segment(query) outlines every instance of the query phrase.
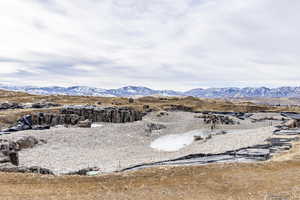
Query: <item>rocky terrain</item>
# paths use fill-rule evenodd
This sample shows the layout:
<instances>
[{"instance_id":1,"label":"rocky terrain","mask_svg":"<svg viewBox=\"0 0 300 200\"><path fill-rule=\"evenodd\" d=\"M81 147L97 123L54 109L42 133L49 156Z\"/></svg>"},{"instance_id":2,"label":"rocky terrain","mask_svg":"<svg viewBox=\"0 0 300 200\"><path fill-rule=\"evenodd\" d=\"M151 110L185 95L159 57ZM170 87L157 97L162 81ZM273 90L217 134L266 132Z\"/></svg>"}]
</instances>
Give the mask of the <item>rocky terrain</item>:
<instances>
[{"instance_id":1,"label":"rocky terrain","mask_svg":"<svg viewBox=\"0 0 300 200\"><path fill-rule=\"evenodd\" d=\"M91 167L96 167L102 173L133 169L139 169L151 166L174 165L198 165L216 162L250 162L268 160L273 154L290 149L294 139L277 139L273 132L276 129L272 126L280 125L288 119L277 113L255 113L244 119L236 118L234 113L229 113L225 116L217 114L207 114L177 111L166 112L162 115L158 112L152 112L141 118L137 118L129 123L111 123L104 118L97 120L97 109L86 107L70 107L62 109L62 113L68 113L72 115L83 116L82 120L89 119L99 125L88 129L78 126L53 128L39 131L30 129L24 131L2 134L1 138L11 141L18 141L27 136L34 138L38 141L46 141L45 143L23 151L19 151L19 158L20 166L27 168L34 166L49 170L55 174L67 174ZM161 141L159 146L152 145L156 140L166 137L170 138ZM211 119L219 119L214 122L207 123ZM108 115L117 117L111 119L122 119L115 115ZM50 122L45 118L42 124ZM194 131L192 135L187 135L189 131ZM171 144L172 148L163 148ZM174 141L170 136L176 136ZM210 125L215 124L212 130ZM136 116L133 112L130 116ZM108 108L109 112L113 111ZM187 140L192 142L185 142Z\"/></svg>"},{"instance_id":2,"label":"rocky terrain","mask_svg":"<svg viewBox=\"0 0 300 200\"><path fill-rule=\"evenodd\" d=\"M249 102L214 99L203 99L191 97L153 97L129 98L63 96L57 95L51 96L33 95L17 92L0 91L2 104L0 112L0 124L2 123L0 138L0 172L0 198L16 200L16 196L6 191L13 191L24 199L50 199L60 194L61 199L99 198L106 199L136 199L137 189L142 190L148 199L176 199L174 194L182 195L182 199L194 199L198 196L215 199L216 195L223 196L242 199L242 195L254 199L292 196L297 197L297 169L300 157L299 144L299 107L257 105ZM32 194L25 191L28 186L37 194ZM60 189L50 186L54 182L60 185ZM86 175L91 177L70 177L70 175ZM31 173L42 174L47 176L33 175ZM79 188L85 188L84 194ZM22 176L20 173L30 173ZM67 190L69 195L64 195ZM287 187L292 188L291 192Z\"/></svg>"}]
</instances>

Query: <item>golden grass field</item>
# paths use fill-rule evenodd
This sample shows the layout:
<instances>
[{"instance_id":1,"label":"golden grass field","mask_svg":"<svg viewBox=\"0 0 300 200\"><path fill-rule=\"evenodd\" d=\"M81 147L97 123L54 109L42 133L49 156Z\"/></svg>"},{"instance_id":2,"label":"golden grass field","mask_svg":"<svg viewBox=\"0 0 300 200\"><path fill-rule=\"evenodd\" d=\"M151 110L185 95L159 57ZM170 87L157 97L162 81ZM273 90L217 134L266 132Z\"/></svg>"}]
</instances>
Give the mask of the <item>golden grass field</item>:
<instances>
[{"instance_id":1,"label":"golden grass field","mask_svg":"<svg viewBox=\"0 0 300 200\"><path fill-rule=\"evenodd\" d=\"M154 168L128 173L104 175L96 177L67 176L61 177L41 176L37 175L11 174L0 173L0 199L3 200L106 200L161 200L222 200L237 199L242 200L287 199L291 199L295 200L300 198L300 161L287 161L285 162L270 162L255 164L215 164L203 166L191 167L184 167Z\"/></svg>"},{"instance_id":2,"label":"golden grass field","mask_svg":"<svg viewBox=\"0 0 300 200\"><path fill-rule=\"evenodd\" d=\"M272 199L281 200L300 200L300 143L295 143L291 151L278 155L271 161L247 164L238 163L228 164L213 164L204 166L174 167L151 168L132 172L111 174L94 177L68 176L45 176L29 174L0 173L0 200L112 200L116 199L121 200L208 200L212 199L217 200L267 200ZM137 99L130 105L127 98L80 97L74 96L41 96L15 92L0 91L0 103L5 101L26 103L44 100L62 104L96 104L100 102L104 105L130 106L140 110L144 105L148 105L152 108L159 110L164 109L172 104L188 106L195 111L213 110L218 111L245 111L249 112L260 111L299 111L299 107L275 107L264 105L257 105L253 103L241 101L235 102L218 99L200 99L191 97L183 98L165 98L145 97ZM9 124L25 113L37 112L42 110L28 109L30 110L12 110L0 112L0 122L3 126Z\"/></svg>"}]
</instances>

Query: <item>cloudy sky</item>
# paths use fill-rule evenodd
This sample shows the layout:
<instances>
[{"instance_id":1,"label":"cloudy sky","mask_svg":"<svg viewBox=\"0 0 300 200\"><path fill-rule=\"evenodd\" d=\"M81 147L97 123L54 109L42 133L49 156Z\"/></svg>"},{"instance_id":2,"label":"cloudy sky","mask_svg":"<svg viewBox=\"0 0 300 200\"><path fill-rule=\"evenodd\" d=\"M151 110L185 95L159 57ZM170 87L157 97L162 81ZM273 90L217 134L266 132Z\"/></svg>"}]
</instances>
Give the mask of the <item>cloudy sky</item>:
<instances>
[{"instance_id":1,"label":"cloudy sky","mask_svg":"<svg viewBox=\"0 0 300 200\"><path fill-rule=\"evenodd\" d=\"M182 90L200 87L257 86L267 86L272 87L290 85L300 85L299 77L300 73L300 0L233 0L0 0L0 83L44 86L57 85L63 86L78 85L93 86L103 88L113 88L129 85L142 85L157 89L173 89Z\"/></svg>"}]
</instances>

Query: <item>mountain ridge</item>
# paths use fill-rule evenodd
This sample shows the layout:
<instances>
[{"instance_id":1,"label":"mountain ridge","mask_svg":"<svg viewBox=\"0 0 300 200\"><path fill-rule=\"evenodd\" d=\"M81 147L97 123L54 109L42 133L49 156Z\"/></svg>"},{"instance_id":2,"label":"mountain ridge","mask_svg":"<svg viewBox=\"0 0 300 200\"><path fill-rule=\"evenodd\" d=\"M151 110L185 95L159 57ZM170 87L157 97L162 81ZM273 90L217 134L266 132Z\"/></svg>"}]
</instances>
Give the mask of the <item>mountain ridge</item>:
<instances>
[{"instance_id":1,"label":"mountain ridge","mask_svg":"<svg viewBox=\"0 0 300 200\"><path fill-rule=\"evenodd\" d=\"M0 89L15 91L26 92L31 94L48 95L63 95L86 96L93 96L116 97L146 96L158 95L163 96L190 96L208 98L233 98L268 97L272 98L289 97L300 97L300 87L289 87L289 86L273 88L263 87L247 87L241 88L235 87L213 88L209 88L205 89L201 88L197 88L183 92L172 90L154 90L150 88L141 86L127 86L115 89L106 89L93 87L83 86L77 86L65 87L55 86L47 87L25 86L20 86L8 85L0 84Z\"/></svg>"}]
</instances>

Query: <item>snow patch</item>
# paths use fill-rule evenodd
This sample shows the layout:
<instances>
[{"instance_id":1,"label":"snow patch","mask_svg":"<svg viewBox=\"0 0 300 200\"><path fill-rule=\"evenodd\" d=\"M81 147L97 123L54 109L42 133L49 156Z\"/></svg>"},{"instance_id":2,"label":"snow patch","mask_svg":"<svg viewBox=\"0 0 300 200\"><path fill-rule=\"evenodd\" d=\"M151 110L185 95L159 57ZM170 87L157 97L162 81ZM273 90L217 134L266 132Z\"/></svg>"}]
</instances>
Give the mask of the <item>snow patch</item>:
<instances>
[{"instance_id":1,"label":"snow patch","mask_svg":"<svg viewBox=\"0 0 300 200\"><path fill-rule=\"evenodd\" d=\"M105 125L93 123L91 126L91 128L95 128L102 127Z\"/></svg>"},{"instance_id":2,"label":"snow patch","mask_svg":"<svg viewBox=\"0 0 300 200\"><path fill-rule=\"evenodd\" d=\"M187 146L192 144L194 141L194 137L197 136L208 137L209 133L204 132L201 130L195 130L193 131L188 132L181 134L176 134L163 136L153 141L150 146L151 146L151 148L161 151L167 151L171 152L173 151L177 151Z\"/></svg>"}]
</instances>

